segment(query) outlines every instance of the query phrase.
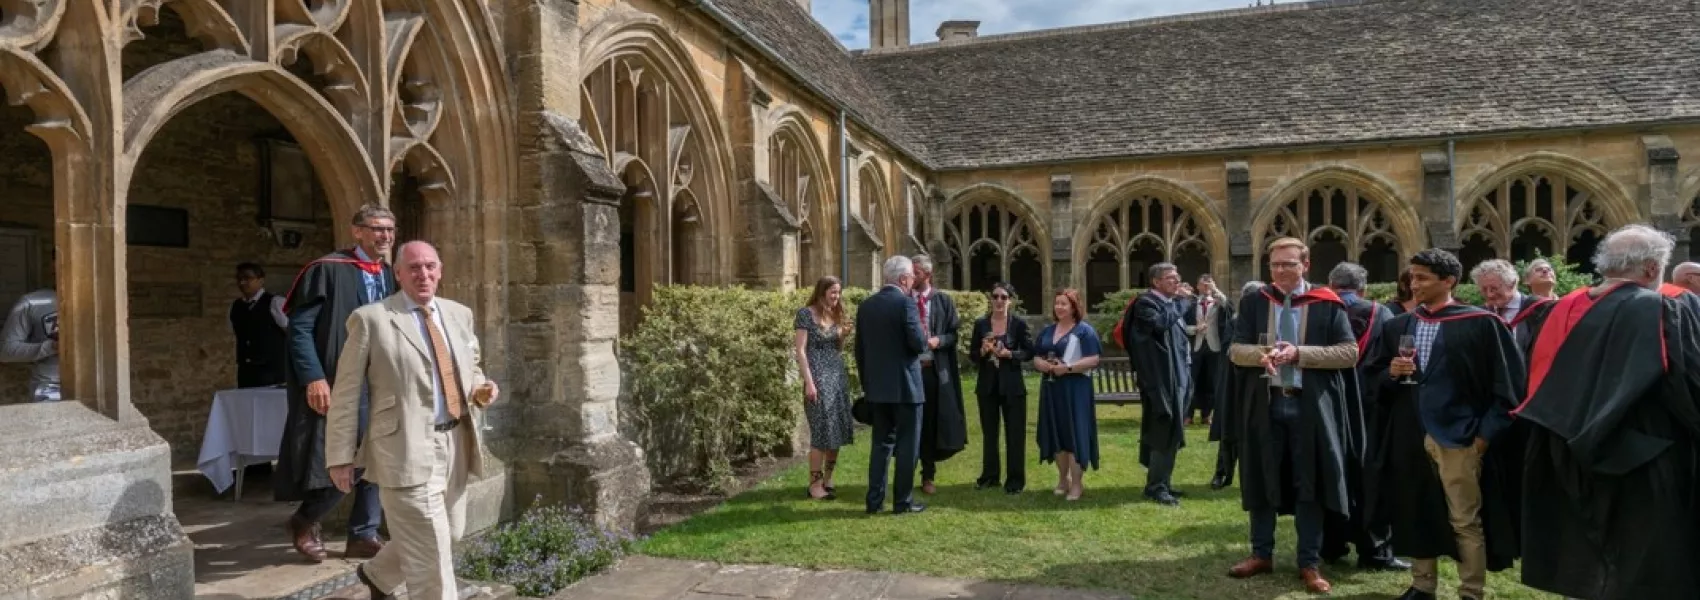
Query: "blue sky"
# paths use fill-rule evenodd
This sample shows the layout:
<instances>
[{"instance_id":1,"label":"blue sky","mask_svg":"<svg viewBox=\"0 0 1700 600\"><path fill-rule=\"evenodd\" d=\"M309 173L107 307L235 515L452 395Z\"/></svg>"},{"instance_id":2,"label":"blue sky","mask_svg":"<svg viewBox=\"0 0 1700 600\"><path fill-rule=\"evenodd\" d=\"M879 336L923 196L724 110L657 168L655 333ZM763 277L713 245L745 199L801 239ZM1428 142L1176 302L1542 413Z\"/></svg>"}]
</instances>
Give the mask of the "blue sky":
<instances>
[{"instance_id":1,"label":"blue sky","mask_svg":"<svg viewBox=\"0 0 1700 600\"><path fill-rule=\"evenodd\" d=\"M1123 21L1150 17L1246 7L1256 0L910 0L911 43L936 41L936 28L945 20L980 20L979 34L991 34ZM851 49L867 48L868 43L868 0L812 0L813 16Z\"/></svg>"}]
</instances>

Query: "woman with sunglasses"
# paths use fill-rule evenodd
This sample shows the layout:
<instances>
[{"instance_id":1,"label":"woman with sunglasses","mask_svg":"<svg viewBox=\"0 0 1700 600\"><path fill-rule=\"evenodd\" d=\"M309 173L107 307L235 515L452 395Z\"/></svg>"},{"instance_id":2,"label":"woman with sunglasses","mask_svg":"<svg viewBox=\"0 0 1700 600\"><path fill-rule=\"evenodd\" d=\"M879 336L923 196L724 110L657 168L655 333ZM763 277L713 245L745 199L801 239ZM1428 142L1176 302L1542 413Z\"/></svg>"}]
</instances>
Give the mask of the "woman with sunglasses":
<instances>
[{"instance_id":1,"label":"woman with sunglasses","mask_svg":"<svg viewBox=\"0 0 1700 600\"><path fill-rule=\"evenodd\" d=\"M978 368L976 389L983 436L983 452L982 471L974 486L979 490L1000 486L999 426L1002 421L1007 474L1001 479L1005 494L1019 494L1025 487L1024 437L1027 411L1026 392L1022 363L1031 358L1032 343L1027 322L1009 312L1014 289L1008 283L997 283L992 288L989 314L974 323L970 359Z\"/></svg>"}]
</instances>

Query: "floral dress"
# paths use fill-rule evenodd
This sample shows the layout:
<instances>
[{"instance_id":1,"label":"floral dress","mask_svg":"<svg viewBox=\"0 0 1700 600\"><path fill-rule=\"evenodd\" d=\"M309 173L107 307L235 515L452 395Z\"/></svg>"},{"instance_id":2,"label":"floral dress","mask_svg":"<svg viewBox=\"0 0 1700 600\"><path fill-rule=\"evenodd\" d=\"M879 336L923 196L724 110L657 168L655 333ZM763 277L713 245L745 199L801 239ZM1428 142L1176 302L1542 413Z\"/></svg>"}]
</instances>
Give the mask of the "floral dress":
<instances>
[{"instance_id":1,"label":"floral dress","mask_svg":"<svg viewBox=\"0 0 1700 600\"><path fill-rule=\"evenodd\" d=\"M805 402L805 414L809 423L811 448L831 452L853 441L853 423L848 388L848 375L840 345L840 335L837 327L823 330L806 306L795 315L794 329L808 332L805 353L817 394L816 402Z\"/></svg>"}]
</instances>

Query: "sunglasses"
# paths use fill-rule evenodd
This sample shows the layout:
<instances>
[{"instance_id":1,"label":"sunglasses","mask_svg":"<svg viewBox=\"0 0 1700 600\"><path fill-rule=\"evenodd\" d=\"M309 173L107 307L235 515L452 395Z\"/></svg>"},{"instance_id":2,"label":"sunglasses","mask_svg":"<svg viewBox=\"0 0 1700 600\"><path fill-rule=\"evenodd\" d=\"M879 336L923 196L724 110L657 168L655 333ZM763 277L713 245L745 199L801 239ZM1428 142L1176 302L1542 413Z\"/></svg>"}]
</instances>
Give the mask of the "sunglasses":
<instances>
[{"instance_id":1,"label":"sunglasses","mask_svg":"<svg viewBox=\"0 0 1700 600\"><path fill-rule=\"evenodd\" d=\"M1002 294L995 294L990 297L995 300L1009 300L1010 296Z\"/></svg>"}]
</instances>

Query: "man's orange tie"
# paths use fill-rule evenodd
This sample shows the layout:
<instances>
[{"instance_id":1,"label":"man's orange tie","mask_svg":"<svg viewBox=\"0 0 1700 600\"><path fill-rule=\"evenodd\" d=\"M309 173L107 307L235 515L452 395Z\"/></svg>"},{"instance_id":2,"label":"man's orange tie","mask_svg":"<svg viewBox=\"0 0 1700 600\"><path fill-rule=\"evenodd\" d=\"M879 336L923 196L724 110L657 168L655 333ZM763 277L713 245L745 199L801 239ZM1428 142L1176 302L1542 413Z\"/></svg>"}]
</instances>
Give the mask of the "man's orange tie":
<instances>
[{"instance_id":1,"label":"man's orange tie","mask_svg":"<svg viewBox=\"0 0 1700 600\"><path fill-rule=\"evenodd\" d=\"M435 356L435 365L444 387L443 391L448 414L451 419L459 419L462 413L462 389L447 346L446 339L433 316L433 309L429 306L420 307L424 314Z\"/></svg>"}]
</instances>

